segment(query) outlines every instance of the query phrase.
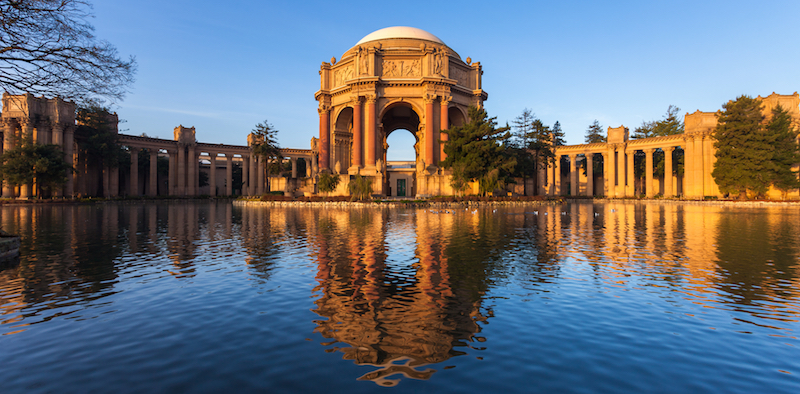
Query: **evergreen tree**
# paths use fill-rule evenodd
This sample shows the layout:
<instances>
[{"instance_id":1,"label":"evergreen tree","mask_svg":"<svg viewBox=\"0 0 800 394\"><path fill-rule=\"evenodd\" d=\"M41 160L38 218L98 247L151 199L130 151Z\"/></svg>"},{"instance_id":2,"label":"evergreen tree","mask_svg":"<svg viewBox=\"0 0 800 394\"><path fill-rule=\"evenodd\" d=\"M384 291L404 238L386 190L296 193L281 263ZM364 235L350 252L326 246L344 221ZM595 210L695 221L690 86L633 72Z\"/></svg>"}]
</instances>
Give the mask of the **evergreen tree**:
<instances>
[{"instance_id":1,"label":"evergreen tree","mask_svg":"<svg viewBox=\"0 0 800 394\"><path fill-rule=\"evenodd\" d=\"M712 175L723 194L737 195L741 198L746 198L748 191L757 196L763 196L773 178L769 163L774 148L763 126L762 104L759 100L743 95L723 105L724 110L718 116L718 124L713 133L714 143L716 150L715 156L717 160Z\"/></svg>"},{"instance_id":2,"label":"evergreen tree","mask_svg":"<svg viewBox=\"0 0 800 394\"><path fill-rule=\"evenodd\" d=\"M559 121L556 121L551 131L551 141L553 146L562 146L566 144L565 135L561 128Z\"/></svg>"},{"instance_id":3,"label":"evergreen tree","mask_svg":"<svg viewBox=\"0 0 800 394\"><path fill-rule=\"evenodd\" d=\"M251 138L248 138L248 142L252 146L254 155L261 156L268 164L270 159L281 160L282 156L277 140L277 136L278 130L266 121L257 124L251 133ZM270 167L269 164L265 166L267 171L267 192L271 191L269 182L270 174Z\"/></svg>"},{"instance_id":4,"label":"evergreen tree","mask_svg":"<svg viewBox=\"0 0 800 394\"><path fill-rule=\"evenodd\" d=\"M520 116L519 116L512 121L513 129L513 134L512 145L516 147L520 147L524 148L528 146L531 131L533 122L537 120L535 115L531 111L530 109L525 108Z\"/></svg>"},{"instance_id":5,"label":"evergreen tree","mask_svg":"<svg viewBox=\"0 0 800 394\"><path fill-rule=\"evenodd\" d=\"M632 138L637 139L672 135L679 134L684 132L684 124L678 115L680 108L673 105L669 105L667 112L664 116L664 119L657 121L643 122L641 126L637 127L634 131Z\"/></svg>"},{"instance_id":6,"label":"evergreen tree","mask_svg":"<svg viewBox=\"0 0 800 394\"><path fill-rule=\"evenodd\" d=\"M465 188L466 182L478 180L481 187L481 192L486 193L502 186L507 181L516 164L516 160L508 154L504 148L503 143L511 137L507 127L497 128L495 118L489 118L485 110L470 106L469 113L470 121L462 126L455 126L442 132L449 136L449 143L445 145L446 160L441 163L442 167L453 170L453 179L450 185L459 190Z\"/></svg>"},{"instance_id":7,"label":"evergreen tree","mask_svg":"<svg viewBox=\"0 0 800 394\"><path fill-rule=\"evenodd\" d=\"M772 174L772 182L775 188L782 191L785 196L788 191L800 187L800 182L798 179L798 174L792 171L792 166L800 161L800 154L798 154L797 130L793 129L791 115L779 105L772 110L771 118L765 127L766 134L771 141L773 147L772 156L770 162L770 171Z\"/></svg>"},{"instance_id":8,"label":"evergreen tree","mask_svg":"<svg viewBox=\"0 0 800 394\"><path fill-rule=\"evenodd\" d=\"M598 120L595 119L593 123L590 125L586 131L585 140L586 143L603 143L607 142L607 137L603 133L603 127L599 124Z\"/></svg>"}]
</instances>

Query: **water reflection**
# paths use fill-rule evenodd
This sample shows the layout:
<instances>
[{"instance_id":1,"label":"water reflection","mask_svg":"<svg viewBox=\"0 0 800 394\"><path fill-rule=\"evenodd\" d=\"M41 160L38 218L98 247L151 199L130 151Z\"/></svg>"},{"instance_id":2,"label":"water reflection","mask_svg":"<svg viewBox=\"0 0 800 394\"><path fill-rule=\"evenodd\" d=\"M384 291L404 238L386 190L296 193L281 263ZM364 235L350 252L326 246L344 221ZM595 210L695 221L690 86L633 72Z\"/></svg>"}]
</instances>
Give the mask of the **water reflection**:
<instances>
[{"instance_id":1,"label":"water reflection","mask_svg":"<svg viewBox=\"0 0 800 394\"><path fill-rule=\"evenodd\" d=\"M696 307L726 313L704 325L731 325L739 335L768 329L768 335L793 339L800 312L800 212L791 208L753 208L662 203L598 203L465 209L333 208L275 208L199 202L189 203L3 206L0 210L2 229L22 235L22 258L18 265L0 269L0 334L15 334L56 319L92 319L127 308L140 308L115 295L150 285L154 294L202 282L204 287L196 293L209 294L241 273L248 283L223 297L206 299L198 295L175 314L191 314L191 307L228 308L252 297L243 287L263 295L280 289L282 298L293 299L298 310L282 311L290 318L303 320L301 326L323 339L313 352L338 353L349 365L370 366L370 372L349 376L384 386L396 386L402 379L433 380L464 359L479 360L496 345L514 341L524 348L524 341L490 334L486 325L499 320L519 320L521 325L537 326L535 319L559 319L562 327L582 323L540 303L537 317L497 312L499 305L528 312L537 299L577 307L563 300L577 293L577 306L598 294L611 294L650 306L645 297L661 300L666 313L679 313ZM277 323L250 323L248 314L234 316L248 327ZM612 313L620 306L610 303L601 305ZM256 339L269 345L274 333ZM220 352L235 348L248 349L234 342ZM302 337L310 332L284 333ZM309 308L318 316L309 321Z\"/></svg>"}]
</instances>

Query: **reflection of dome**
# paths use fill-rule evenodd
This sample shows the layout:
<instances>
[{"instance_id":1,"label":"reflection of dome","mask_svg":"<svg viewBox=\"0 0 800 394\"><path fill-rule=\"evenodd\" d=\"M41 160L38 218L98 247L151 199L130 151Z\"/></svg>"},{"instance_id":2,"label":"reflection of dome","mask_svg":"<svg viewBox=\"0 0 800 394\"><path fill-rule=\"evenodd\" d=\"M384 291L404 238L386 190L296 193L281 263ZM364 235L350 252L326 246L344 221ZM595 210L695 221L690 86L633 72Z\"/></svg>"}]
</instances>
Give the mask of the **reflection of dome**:
<instances>
[{"instance_id":1,"label":"reflection of dome","mask_svg":"<svg viewBox=\"0 0 800 394\"><path fill-rule=\"evenodd\" d=\"M440 44L444 44L443 41L434 35L426 31L414 27L398 26L380 29L369 34L356 43L355 46L371 41L386 39L404 38L411 39L420 39L435 42Z\"/></svg>"}]
</instances>

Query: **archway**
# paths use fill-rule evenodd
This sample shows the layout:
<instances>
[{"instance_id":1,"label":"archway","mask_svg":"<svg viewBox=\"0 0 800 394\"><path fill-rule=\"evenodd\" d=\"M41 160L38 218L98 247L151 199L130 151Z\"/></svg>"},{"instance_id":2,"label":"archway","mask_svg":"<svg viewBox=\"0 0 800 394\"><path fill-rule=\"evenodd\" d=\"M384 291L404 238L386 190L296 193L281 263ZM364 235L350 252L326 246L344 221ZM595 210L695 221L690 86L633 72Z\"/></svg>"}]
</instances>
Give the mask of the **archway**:
<instances>
[{"instance_id":1,"label":"archway","mask_svg":"<svg viewBox=\"0 0 800 394\"><path fill-rule=\"evenodd\" d=\"M335 122L331 158L331 169L336 169L338 163L340 173L347 173L348 169L351 165L351 149L353 141L353 136L352 132L353 124L353 109L350 107L345 107L338 115Z\"/></svg>"},{"instance_id":2,"label":"archway","mask_svg":"<svg viewBox=\"0 0 800 394\"><path fill-rule=\"evenodd\" d=\"M416 168L419 161L419 131L420 117L414 109L406 103L397 103L387 107L381 118L382 135L386 136L382 140L380 157L386 165L386 174L384 188L387 196L402 197L413 196L416 192Z\"/></svg>"}]
</instances>

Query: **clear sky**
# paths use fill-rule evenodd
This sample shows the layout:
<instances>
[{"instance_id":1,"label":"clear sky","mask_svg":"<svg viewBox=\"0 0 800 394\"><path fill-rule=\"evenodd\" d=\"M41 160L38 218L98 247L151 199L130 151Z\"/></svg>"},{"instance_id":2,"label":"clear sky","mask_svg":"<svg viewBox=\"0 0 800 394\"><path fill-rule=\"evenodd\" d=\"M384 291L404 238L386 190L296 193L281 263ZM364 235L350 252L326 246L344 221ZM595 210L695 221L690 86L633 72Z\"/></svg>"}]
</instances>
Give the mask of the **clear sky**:
<instances>
[{"instance_id":1,"label":"clear sky","mask_svg":"<svg viewBox=\"0 0 800 394\"><path fill-rule=\"evenodd\" d=\"M138 75L129 95L114 108L126 123L119 125L123 133L171 139L176 125L196 126L198 141L242 145L255 124L266 120L279 130L280 146L307 149L311 138L318 135L317 103L312 95L319 89L319 64L339 57L365 35L388 26L412 26L431 32L462 56L481 62L484 68L483 87L490 94L485 109L503 126L529 107L548 126L559 120L570 144L583 143L585 130L596 118L604 128L625 125L632 130L643 122L661 118L671 103L681 108L681 113L719 110L723 103L740 95L791 94L800 89L800 1L519 1L382 2L370 1L323 2L314 1L94 0L96 36L114 43L122 56L134 55L138 62Z\"/></svg>"}]
</instances>

